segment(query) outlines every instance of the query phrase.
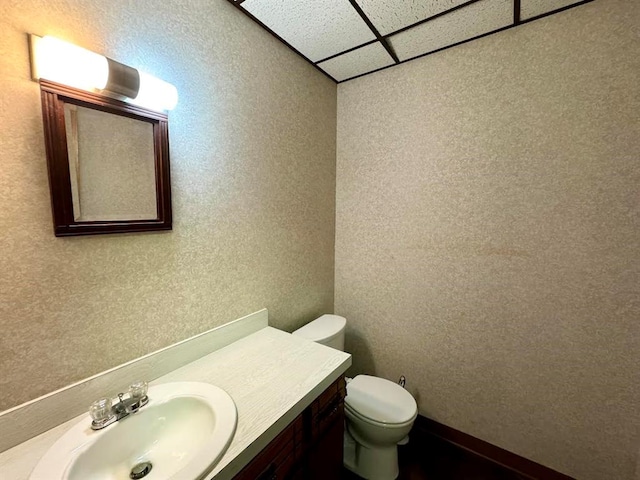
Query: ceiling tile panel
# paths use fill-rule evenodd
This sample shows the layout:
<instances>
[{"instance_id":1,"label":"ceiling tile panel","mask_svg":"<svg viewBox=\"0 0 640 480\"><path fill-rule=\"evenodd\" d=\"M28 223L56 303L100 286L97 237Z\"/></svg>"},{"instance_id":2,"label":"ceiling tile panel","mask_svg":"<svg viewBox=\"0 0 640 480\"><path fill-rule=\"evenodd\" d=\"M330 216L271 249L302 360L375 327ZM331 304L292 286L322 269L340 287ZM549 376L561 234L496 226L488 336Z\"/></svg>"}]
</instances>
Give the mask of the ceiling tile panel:
<instances>
[{"instance_id":1,"label":"ceiling tile panel","mask_svg":"<svg viewBox=\"0 0 640 480\"><path fill-rule=\"evenodd\" d=\"M438 14L465 3L469 0L356 0L356 1L376 28L380 34L386 35L402 28Z\"/></svg>"},{"instance_id":2,"label":"ceiling tile panel","mask_svg":"<svg viewBox=\"0 0 640 480\"><path fill-rule=\"evenodd\" d=\"M577 3L579 2L575 0L521 0L521 20L525 20L549 12Z\"/></svg>"},{"instance_id":3,"label":"ceiling tile panel","mask_svg":"<svg viewBox=\"0 0 640 480\"><path fill-rule=\"evenodd\" d=\"M380 42L376 42L318 64L325 72L332 76L335 80L340 81L378 69L395 63Z\"/></svg>"},{"instance_id":4,"label":"ceiling tile panel","mask_svg":"<svg viewBox=\"0 0 640 480\"><path fill-rule=\"evenodd\" d=\"M376 39L374 35L348 0L246 0L240 5L310 60L314 62Z\"/></svg>"},{"instance_id":5,"label":"ceiling tile panel","mask_svg":"<svg viewBox=\"0 0 640 480\"><path fill-rule=\"evenodd\" d=\"M445 47L509 25L513 23L513 0L481 0L468 6L442 16L411 29L390 37L391 44L401 61Z\"/></svg>"}]
</instances>

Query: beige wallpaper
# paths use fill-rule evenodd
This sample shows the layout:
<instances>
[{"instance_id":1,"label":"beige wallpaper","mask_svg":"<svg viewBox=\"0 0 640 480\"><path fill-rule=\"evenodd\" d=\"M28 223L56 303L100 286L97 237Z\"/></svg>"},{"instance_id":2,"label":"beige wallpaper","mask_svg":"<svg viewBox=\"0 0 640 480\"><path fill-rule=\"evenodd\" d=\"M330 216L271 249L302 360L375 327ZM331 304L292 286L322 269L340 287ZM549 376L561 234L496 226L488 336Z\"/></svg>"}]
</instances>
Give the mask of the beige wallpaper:
<instances>
[{"instance_id":1,"label":"beige wallpaper","mask_svg":"<svg viewBox=\"0 0 640 480\"><path fill-rule=\"evenodd\" d=\"M267 306L276 327L292 328L333 308L334 247L336 86L224 0L75 2L67 0L0 1L0 294L0 411L138 356ZM176 85L181 99L169 116L174 229L168 233L66 238L53 237L38 85L30 81L27 32L55 35L146 71Z\"/></svg>"},{"instance_id":2,"label":"beige wallpaper","mask_svg":"<svg viewBox=\"0 0 640 480\"><path fill-rule=\"evenodd\" d=\"M640 2L597 0L593 3L338 86L336 262L335 312L348 318L347 349L354 353L354 371L371 371L394 380L404 373L422 414L580 479L630 480L636 476L640 429L640 195Z\"/></svg>"}]
</instances>

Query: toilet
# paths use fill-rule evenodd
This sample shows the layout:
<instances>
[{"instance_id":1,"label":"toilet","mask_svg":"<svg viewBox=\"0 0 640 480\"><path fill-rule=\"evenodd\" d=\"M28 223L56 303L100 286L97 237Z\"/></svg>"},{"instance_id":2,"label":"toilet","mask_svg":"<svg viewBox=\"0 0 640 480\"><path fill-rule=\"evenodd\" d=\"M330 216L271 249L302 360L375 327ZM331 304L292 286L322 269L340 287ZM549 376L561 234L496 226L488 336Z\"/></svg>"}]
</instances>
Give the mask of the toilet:
<instances>
[{"instance_id":1,"label":"toilet","mask_svg":"<svg viewBox=\"0 0 640 480\"><path fill-rule=\"evenodd\" d=\"M345 405L346 423L343 460L344 466L366 480L395 480L399 474L398 465L397 446L399 442L405 443L408 434L417 416L417 405L413 396L398 384L382 378L366 375L359 375L352 379L347 379ZM344 333L347 319L337 315L326 314L296 330L292 334L344 351Z\"/></svg>"}]
</instances>

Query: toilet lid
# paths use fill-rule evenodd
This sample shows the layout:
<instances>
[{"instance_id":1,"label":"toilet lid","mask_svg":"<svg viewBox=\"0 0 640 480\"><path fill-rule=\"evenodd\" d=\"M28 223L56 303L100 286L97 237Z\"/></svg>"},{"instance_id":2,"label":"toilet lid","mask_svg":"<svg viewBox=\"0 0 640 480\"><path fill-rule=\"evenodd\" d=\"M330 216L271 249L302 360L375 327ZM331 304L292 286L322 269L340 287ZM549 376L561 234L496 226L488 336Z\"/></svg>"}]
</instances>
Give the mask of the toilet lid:
<instances>
[{"instance_id":1,"label":"toilet lid","mask_svg":"<svg viewBox=\"0 0 640 480\"><path fill-rule=\"evenodd\" d=\"M377 422L399 424L413 420L417 413L417 405L413 396L398 384L382 378L365 375L358 375L347 384L347 395L345 399L347 406L356 412Z\"/></svg>"},{"instance_id":2,"label":"toilet lid","mask_svg":"<svg viewBox=\"0 0 640 480\"><path fill-rule=\"evenodd\" d=\"M341 332L344 328L346 324L346 319L341 316L330 314L325 314L297 330L293 332L293 335L297 335L312 341L320 341L331 337Z\"/></svg>"}]
</instances>

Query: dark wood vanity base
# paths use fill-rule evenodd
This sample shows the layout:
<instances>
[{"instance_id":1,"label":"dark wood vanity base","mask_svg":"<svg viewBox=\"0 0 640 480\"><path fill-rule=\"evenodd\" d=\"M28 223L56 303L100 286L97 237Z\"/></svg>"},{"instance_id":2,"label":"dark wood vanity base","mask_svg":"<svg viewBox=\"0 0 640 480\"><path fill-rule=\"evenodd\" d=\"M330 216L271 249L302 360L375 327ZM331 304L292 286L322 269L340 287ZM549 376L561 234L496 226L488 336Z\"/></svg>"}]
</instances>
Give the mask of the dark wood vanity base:
<instances>
[{"instance_id":1,"label":"dark wood vanity base","mask_svg":"<svg viewBox=\"0 0 640 480\"><path fill-rule=\"evenodd\" d=\"M343 376L330 386L268 445L236 476L234 480L281 480L286 479L305 480L340 479L342 471L344 415L345 381Z\"/></svg>"}]
</instances>

